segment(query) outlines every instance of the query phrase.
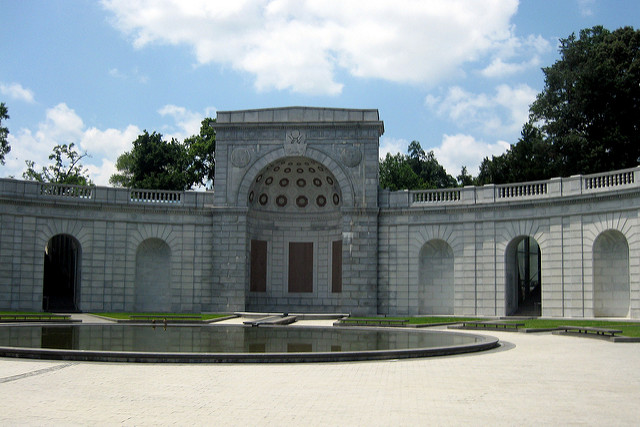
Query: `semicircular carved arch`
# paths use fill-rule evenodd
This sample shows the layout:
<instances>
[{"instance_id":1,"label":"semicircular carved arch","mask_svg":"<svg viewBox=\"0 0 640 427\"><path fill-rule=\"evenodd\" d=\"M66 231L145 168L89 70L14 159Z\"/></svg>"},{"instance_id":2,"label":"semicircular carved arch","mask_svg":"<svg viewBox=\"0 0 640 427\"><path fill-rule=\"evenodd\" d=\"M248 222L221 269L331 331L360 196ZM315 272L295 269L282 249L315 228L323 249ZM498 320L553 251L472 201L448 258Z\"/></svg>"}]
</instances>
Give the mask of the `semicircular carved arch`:
<instances>
[{"instance_id":1,"label":"semicircular carved arch","mask_svg":"<svg viewBox=\"0 0 640 427\"><path fill-rule=\"evenodd\" d=\"M83 249L91 247L92 241L92 224L86 225L79 221L71 220L50 220L41 226L37 227L38 231L36 239L37 247L42 248L43 252L49 241L56 235L68 235L75 239L80 245L81 249Z\"/></svg>"},{"instance_id":2,"label":"semicircular carved arch","mask_svg":"<svg viewBox=\"0 0 640 427\"><path fill-rule=\"evenodd\" d=\"M455 231L451 225L446 224L442 225L437 225L425 226L411 230L410 253L415 256L417 256L424 246L424 245L433 240L441 240L448 244L451 248L455 258L455 255L463 250L463 244L462 233Z\"/></svg>"},{"instance_id":3,"label":"semicircular carved arch","mask_svg":"<svg viewBox=\"0 0 640 427\"><path fill-rule=\"evenodd\" d=\"M136 226L132 226L133 229L127 230L129 254L135 254L141 243L149 239L157 239L166 243L169 247L172 253L177 253L176 251L180 248L181 240L177 233L173 233L173 227L168 225L156 224L141 224Z\"/></svg>"},{"instance_id":4,"label":"semicircular carved arch","mask_svg":"<svg viewBox=\"0 0 640 427\"><path fill-rule=\"evenodd\" d=\"M583 244L585 248L592 248L599 236L608 231L618 231L625 237L630 247L635 243L633 237L634 235L630 218L625 217L621 212L602 214L592 218L586 218L583 224Z\"/></svg>"},{"instance_id":5,"label":"semicircular carved arch","mask_svg":"<svg viewBox=\"0 0 640 427\"><path fill-rule=\"evenodd\" d=\"M343 206L348 207L353 207L355 203L354 189L353 184L339 163L330 156L311 147L308 147L304 156L320 163L330 170L338 182L342 195ZM243 176L235 194L235 203L240 206L244 207L249 193L249 190L256 176L265 168L272 163L282 158L289 157L285 152L284 148L278 148L260 157L248 168Z\"/></svg>"},{"instance_id":6,"label":"semicircular carved arch","mask_svg":"<svg viewBox=\"0 0 640 427\"><path fill-rule=\"evenodd\" d=\"M548 238L549 232L548 224L544 224L539 221L525 220L516 220L498 224L496 226L496 253L504 257L508 248L516 239L524 237L532 237L537 243L541 251L545 253L549 242ZM500 259L499 255L496 259Z\"/></svg>"}]
</instances>

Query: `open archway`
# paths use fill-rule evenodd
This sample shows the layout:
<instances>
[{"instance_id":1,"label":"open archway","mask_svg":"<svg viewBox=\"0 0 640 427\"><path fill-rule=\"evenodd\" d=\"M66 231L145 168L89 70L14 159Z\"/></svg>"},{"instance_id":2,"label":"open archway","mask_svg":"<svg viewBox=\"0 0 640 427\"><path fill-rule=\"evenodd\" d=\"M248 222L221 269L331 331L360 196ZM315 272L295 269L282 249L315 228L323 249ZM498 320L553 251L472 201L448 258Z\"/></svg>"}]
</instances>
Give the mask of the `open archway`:
<instances>
[{"instance_id":1,"label":"open archway","mask_svg":"<svg viewBox=\"0 0 640 427\"><path fill-rule=\"evenodd\" d=\"M454 314L454 258L451 246L443 240L434 239L428 242L422 247L419 257L419 306L418 310L419 314L435 314L439 315Z\"/></svg>"},{"instance_id":2,"label":"open archway","mask_svg":"<svg viewBox=\"0 0 640 427\"><path fill-rule=\"evenodd\" d=\"M594 293L593 297L594 311L594 316L601 317L626 317L629 313L630 298L629 253L628 243L624 235L618 231L609 230L600 234L595 241L593 247L593 277Z\"/></svg>"},{"instance_id":3,"label":"open archway","mask_svg":"<svg viewBox=\"0 0 640 427\"><path fill-rule=\"evenodd\" d=\"M42 308L46 311L57 311L68 312L79 311L80 278L81 248L80 244L74 237L64 234L60 234L51 238L45 247L44 260L43 291L43 299Z\"/></svg>"},{"instance_id":4,"label":"open archway","mask_svg":"<svg viewBox=\"0 0 640 427\"><path fill-rule=\"evenodd\" d=\"M505 256L505 315L541 316L542 307L541 251L537 241L531 236L521 236L509 242Z\"/></svg>"}]
</instances>

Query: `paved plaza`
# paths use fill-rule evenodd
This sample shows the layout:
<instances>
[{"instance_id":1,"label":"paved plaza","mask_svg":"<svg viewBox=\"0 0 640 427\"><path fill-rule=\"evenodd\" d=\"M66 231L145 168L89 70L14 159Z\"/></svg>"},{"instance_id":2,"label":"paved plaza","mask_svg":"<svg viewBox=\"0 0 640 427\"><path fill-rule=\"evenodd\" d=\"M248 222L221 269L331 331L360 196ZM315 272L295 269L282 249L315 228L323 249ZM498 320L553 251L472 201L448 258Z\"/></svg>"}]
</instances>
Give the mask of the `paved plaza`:
<instances>
[{"instance_id":1,"label":"paved plaza","mask_svg":"<svg viewBox=\"0 0 640 427\"><path fill-rule=\"evenodd\" d=\"M539 334L490 332L504 343L501 348L480 354L410 360L311 364L128 364L0 359L0 424L5 425L317 425L364 426L429 425L636 425L640 416L640 343L613 343L599 339Z\"/></svg>"}]
</instances>

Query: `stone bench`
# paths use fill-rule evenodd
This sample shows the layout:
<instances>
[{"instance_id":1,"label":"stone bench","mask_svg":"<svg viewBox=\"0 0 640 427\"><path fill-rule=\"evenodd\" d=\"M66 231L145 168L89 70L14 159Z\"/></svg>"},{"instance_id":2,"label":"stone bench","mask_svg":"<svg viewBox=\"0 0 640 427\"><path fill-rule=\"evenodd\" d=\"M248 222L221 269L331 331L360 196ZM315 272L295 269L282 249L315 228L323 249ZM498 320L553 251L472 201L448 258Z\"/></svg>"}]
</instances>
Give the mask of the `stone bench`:
<instances>
[{"instance_id":1,"label":"stone bench","mask_svg":"<svg viewBox=\"0 0 640 427\"><path fill-rule=\"evenodd\" d=\"M462 328L469 329L495 329L512 330L517 330L521 327L524 327L524 323L513 322L495 321L463 321L462 324Z\"/></svg>"},{"instance_id":2,"label":"stone bench","mask_svg":"<svg viewBox=\"0 0 640 427\"><path fill-rule=\"evenodd\" d=\"M71 315L55 314L0 314L0 323L27 322L67 322L71 321Z\"/></svg>"},{"instance_id":3,"label":"stone bench","mask_svg":"<svg viewBox=\"0 0 640 427\"><path fill-rule=\"evenodd\" d=\"M617 334L621 334L623 330L615 329L598 327L580 326L558 326L556 330L563 331L566 333L573 332L580 334L594 334L609 337L613 337Z\"/></svg>"},{"instance_id":4,"label":"stone bench","mask_svg":"<svg viewBox=\"0 0 640 427\"><path fill-rule=\"evenodd\" d=\"M193 315L130 315L130 321L142 322L161 323L187 323L202 322L202 317Z\"/></svg>"},{"instance_id":5,"label":"stone bench","mask_svg":"<svg viewBox=\"0 0 640 427\"><path fill-rule=\"evenodd\" d=\"M369 326L404 326L408 323L409 319L399 319L377 318L361 318L355 319L351 318L342 319L340 323L346 325Z\"/></svg>"}]
</instances>

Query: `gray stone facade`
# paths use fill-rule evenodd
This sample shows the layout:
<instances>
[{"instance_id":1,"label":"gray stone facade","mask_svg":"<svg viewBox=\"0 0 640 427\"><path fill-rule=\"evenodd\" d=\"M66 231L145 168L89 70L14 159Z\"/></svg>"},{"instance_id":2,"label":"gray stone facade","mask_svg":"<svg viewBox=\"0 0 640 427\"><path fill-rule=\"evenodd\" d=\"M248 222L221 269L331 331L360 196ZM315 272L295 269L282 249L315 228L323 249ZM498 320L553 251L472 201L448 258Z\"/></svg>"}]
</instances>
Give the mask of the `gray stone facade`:
<instances>
[{"instance_id":1,"label":"gray stone facade","mask_svg":"<svg viewBox=\"0 0 640 427\"><path fill-rule=\"evenodd\" d=\"M290 312L348 312L356 314L422 315L438 314L497 316L520 313L526 305L546 317L640 317L640 240L638 233L640 206L640 168L529 183L438 190L389 192L378 187L378 146L384 128L376 110L291 107L273 109L219 112L215 126L217 138L215 192L173 192L66 186L0 179L0 310L43 310L60 298L54 286L63 275L74 309L85 311L120 311L227 312L248 310Z\"/></svg>"}]
</instances>

